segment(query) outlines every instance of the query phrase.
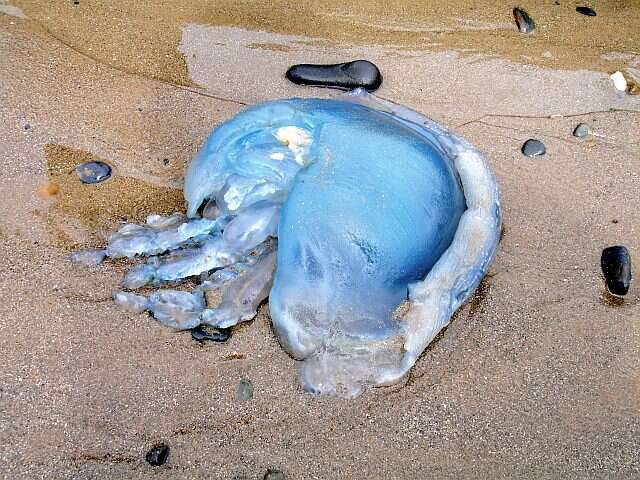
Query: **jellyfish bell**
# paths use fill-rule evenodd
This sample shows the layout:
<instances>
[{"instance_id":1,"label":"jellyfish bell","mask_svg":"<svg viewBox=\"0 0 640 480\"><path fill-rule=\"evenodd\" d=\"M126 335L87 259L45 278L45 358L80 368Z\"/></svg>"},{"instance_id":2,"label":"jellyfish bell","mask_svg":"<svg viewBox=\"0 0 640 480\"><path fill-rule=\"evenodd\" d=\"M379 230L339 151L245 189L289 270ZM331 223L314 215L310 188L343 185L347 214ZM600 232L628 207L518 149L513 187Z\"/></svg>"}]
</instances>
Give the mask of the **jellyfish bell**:
<instances>
[{"instance_id":1,"label":"jellyfish bell","mask_svg":"<svg viewBox=\"0 0 640 480\"><path fill-rule=\"evenodd\" d=\"M499 193L494 175L482 155L467 142L417 112L358 90L337 99L285 99L253 106L216 128L190 165L184 182L188 219L164 222L155 216L146 226L126 225L111 237L106 252L111 257L150 257L126 276L125 285L132 289L147 285L162 287L196 276L200 283L192 293L161 288L148 298L128 292L115 297L124 308L149 310L164 325L187 330L202 324L224 329L254 317L261 302L268 297L275 334L292 357L301 361L300 380L306 392L353 397L369 387L398 383L459 306L473 293L496 253L501 223ZM201 207L215 214L196 218Z\"/></svg>"}]
</instances>

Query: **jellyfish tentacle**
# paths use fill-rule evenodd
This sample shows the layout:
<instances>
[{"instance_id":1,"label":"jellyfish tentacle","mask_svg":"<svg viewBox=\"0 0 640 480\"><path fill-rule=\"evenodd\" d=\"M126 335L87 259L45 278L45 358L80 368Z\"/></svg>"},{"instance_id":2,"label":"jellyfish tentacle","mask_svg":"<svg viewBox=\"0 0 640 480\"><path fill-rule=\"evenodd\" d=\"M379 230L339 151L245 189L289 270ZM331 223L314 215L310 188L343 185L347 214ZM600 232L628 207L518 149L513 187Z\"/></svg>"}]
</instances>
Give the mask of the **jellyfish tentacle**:
<instances>
[{"instance_id":1,"label":"jellyfish tentacle","mask_svg":"<svg viewBox=\"0 0 640 480\"><path fill-rule=\"evenodd\" d=\"M155 224L147 225L126 224L108 238L107 255L111 258L118 258L125 257L130 258L160 254L180 247L187 242L207 237L223 228L225 221L224 217L212 220L208 219L196 219L177 224L173 222L167 222L161 223L159 219Z\"/></svg>"},{"instance_id":2,"label":"jellyfish tentacle","mask_svg":"<svg viewBox=\"0 0 640 480\"><path fill-rule=\"evenodd\" d=\"M275 268L275 242L267 241L237 264L237 273L231 273L235 264L211 274L212 280L207 280L191 292L168 289L161 289L152 293L149 298L130 292L119 291L114 294L114 301L123 309L134 312L149 311L161 324L178 330L191 329L203 323L222 328L230 327L241 321L251 320L256 314L258 306L267 298L271 287ZM220 303L214 308L207 308L208 293L222 290ZM225 271L226 275L220 273Z\"/></svg>"},{"instance_id":3,"label":"jellyfish tentacle","mask_svg":"<svg viewBox=\"0 0 640 480\"><path fill-rule=\"evenodd\" d=\"M221 288L222 291L218 305L214 308L207 308L202 315L202 323L219 328L228 328L240 322L250 320L256 316L258 307L268 296L272 285L276 261L276 253L274 249L262 254L255 264L251 266L248 270Z\"/></svg>"}]
</instances>

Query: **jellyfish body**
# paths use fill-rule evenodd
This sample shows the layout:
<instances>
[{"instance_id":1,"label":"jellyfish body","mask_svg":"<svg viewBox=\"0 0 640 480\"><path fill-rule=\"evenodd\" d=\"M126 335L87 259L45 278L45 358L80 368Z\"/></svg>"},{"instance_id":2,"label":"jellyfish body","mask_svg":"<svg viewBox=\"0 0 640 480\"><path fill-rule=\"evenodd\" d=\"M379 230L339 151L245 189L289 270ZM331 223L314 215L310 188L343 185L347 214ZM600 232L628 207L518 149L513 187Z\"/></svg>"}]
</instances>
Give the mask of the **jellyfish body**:
<instances>
[{"instance_id":1,"label":"jellyfish body","mask_svg":"<svg viewBox=\"0 0 640 480\"><path fill-rule=\"evenodd\" d=\"M148 261L129 272L123 284L130 290L146 284L161 286L199 275L200 283L194 292L160 289L148 298L129 292L118 292L115 297L121 306L137 311L150 310L161 323L186 330L202 323L223 328L251 319L267 295L275 333L286 350L301 362L301 383L309 393L357 396L365 387L395 383L409 370L423 350L479 283L496 251L501 221L498 191L493 174L479 152L463 140L414 111L379 99L361 90L339 99L287 99L251 107L216 129L191 164L184 183L188 218L151 216L146 226L126 225L110 238L107 252L110 257L150 256Z\"/></svg>"}]
</instances>

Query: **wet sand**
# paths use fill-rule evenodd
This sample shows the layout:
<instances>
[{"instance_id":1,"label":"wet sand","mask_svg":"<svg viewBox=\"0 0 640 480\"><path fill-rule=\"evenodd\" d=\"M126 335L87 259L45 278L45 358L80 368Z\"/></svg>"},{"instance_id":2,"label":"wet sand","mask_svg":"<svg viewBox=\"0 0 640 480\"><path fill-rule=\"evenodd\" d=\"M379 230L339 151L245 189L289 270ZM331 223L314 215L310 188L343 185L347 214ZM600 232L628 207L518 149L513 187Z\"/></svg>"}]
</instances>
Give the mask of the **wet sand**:
<instances>
[{"instance_id":1,"label":"wet sand","mask_svg":"<svg viewBox=\"0 0 640 480\"><path fill-rule=\"evenodd\" d=\"M640 299L636 283L623 303L605 294L598 261L602 247L623 243L638 259L640 219L640 98L615 91L607 73L640 65L637 29L640 8L635 3L599 2L595 19L576 14L574 3L539 2L524 6L538 23L538 33L527 37L510 28L512 4L483 1L470 10L460 2L392 2L386 7L361 3L288 7L277 1L268 9L253 2L57 2L15 0L25 17L0 14L0 267L0 360L0 442L3 446L0 478L261 478L268 467L282 470L290 478L632 478L640 475ZM100 245L116 224L182 208L179 188L185 166L212 127L252 102L285 96L336 96L336 92L294 86L283 79L286 66L299 61L336 61L357 57L370 58L381 66L385 80L378 94L419 110L459 132L483 150L496 171L503 195L505 231L498 256L481 288L421 358L403 385L371 391L353 401L310 397L298 387L295 362L278 346L264 306L255 321L236 329L227 344L200 346L187 335L160 327L148 316L123 313L109 300L128 265L119 261L88 270L68 262L69 249ZM79 160L100 159L114 165L114 179L98 186L78 185L69 173ZM167 466L154 468L144 462L144 452L159 440L172 447ZM529 136L544 140L548 155L529 160L518 149ZM254 399L242 403L235 397L240 378L252 380ZM583 120L592 125L596 134L582 141L570 136L574 126Z\"/></svg>"}]
</instances>

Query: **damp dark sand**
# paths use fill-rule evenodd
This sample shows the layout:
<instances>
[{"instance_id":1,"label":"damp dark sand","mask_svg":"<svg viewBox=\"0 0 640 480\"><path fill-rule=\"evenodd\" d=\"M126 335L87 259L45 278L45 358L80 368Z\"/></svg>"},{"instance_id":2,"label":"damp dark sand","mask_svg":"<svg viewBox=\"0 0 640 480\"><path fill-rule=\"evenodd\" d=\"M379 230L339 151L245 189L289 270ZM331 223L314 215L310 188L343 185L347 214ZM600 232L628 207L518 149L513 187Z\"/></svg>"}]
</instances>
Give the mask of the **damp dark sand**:
<instances>
[{"instance_id":1,"label":"damp dark sand","mask_svg":"<svg viewBox=\"0 0 640 480\"><path fill-rule=\"evenodd\" d=\"M638 54L640 50L640 37L637 33L640 22L640 6L633 2L597 1L597 17L587 17L576 12L574 1L538 1L523 5L538 25L534 34L522 35L514 27L512 12L514 5L509 2L485 0L470 3L463 0L373 1L360 0L349 2L326 0L316 2L209 0L153 0L134 2L99 0L64 1L49 5L39 0L15 0L14 4L58 38L84 54L118 68L185 85L192 84L184 60L176 49L181 37L181 26L187 23L244 27L248 29L321 38L324 43L340 44L346 42L364 45L382 45L431 51L454 49L460 51L505 57L516 61L557 68L615 69L620 62L602 57L612 52Z\"/></svg>"},{"instance_id":2,"label":"damp dark sand","mask_svg":"<svg viewBox=\"0 0 640 480\"><path fill-rule=\"evenodd\" d=\"M50 2L13 0L25 17L0 14L0 356L0 443L3 447L0 478L261 478L268 468L283 470L289 478L632 478L640 475L640 299L636 282L623 303L606 295L599 267L603 247L621 242L639 259L640 98L614 91L608 72L638 67L640 7L632 2L597 2L597 18L576 14L574 2L522 4L539 26L531 37L514 30L510 3L410 2L295 5L251 2ZM295 362L277 345L265 306L254 321L235 330L228 343L200 345L187 334L160 328L149 316L122 313L110 301L127 265L122 261L87 270L69 263L69 249L99 246L117 224L183 208L179 188L185 166L212 127L254 101L288 95L331 96L336 92L292 86L282 78L287 65L300 61L346 60L358 56L376 60L386 78L379 95L413 106L456 130L485 151L501 184L506 228L497 258L478 292L425 353L402 386L374 390L353 401L311 397L298 387ZM111 180L94 186L76 183L72 169L78 162L99 159L115 167ZM168 464L151 468L144 452L161 441L172 447ZM521 143L532 137L545 141L547 155L531 159L520 154ZM579 121L591 124L594 134L581 141L570 134ZM240 379L250 379L254 389L251 400L237 401Z\"/></svg>"}]
</instances>

